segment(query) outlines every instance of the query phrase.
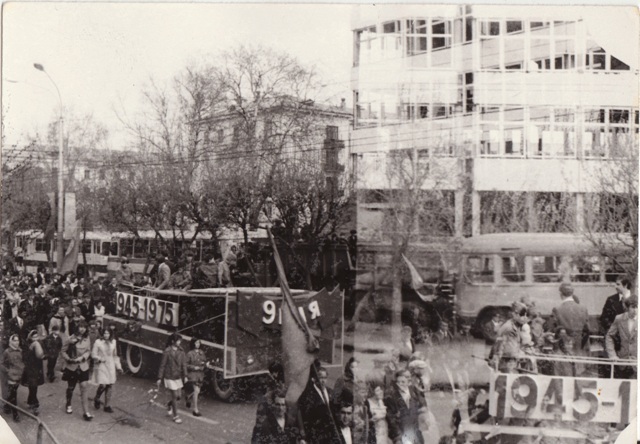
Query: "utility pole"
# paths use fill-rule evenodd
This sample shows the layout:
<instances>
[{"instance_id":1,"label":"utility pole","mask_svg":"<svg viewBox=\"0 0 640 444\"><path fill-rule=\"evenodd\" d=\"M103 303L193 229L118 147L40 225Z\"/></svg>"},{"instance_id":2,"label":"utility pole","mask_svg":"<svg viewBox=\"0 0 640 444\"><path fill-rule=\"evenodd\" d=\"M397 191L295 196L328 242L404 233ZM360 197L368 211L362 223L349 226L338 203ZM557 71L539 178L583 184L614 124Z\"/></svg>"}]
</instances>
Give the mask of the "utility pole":
<instances>
[{"instance_id":1,"label":"utility pole","mask_svg":"<svg viewBox=\"0 0 640 444\"><path fill-rule=\"evenodd\" d=\"M46 74L56 89L59 101L58 139L58 197L57 214L56 249L56 269L59 273L64 259L64 174L63 170L64 162L64 150L63 127L63 107L60 92L58 86L41 64L33 63L34 68Z\"/></svg>"}]
</instances>

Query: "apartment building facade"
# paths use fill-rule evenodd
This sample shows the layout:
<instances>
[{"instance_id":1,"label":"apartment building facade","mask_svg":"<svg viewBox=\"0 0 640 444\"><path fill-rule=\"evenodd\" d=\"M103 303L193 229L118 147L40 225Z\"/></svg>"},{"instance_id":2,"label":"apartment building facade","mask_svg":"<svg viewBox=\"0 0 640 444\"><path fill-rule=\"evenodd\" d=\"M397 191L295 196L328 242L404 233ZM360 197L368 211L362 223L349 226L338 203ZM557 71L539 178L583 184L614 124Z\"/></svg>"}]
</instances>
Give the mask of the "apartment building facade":
<instances>
[{"instance_id":1,"label":"apartment building facade","mask_svg":"<svg viewBox=\"0 0 640 444\"><path fill-rule=\"evenodd\" d=\"M580 231L585 225L590 207L597 206L597 195L602 192L602 176L615 175L623 159L634 158L637 163L638 135L638 28L635 10L627 8L455 5L416 5L399 7L383 6L357 8L352 19L354 50L352 85L354 97L354 129L350 140L358 183L358 235L363 242L384 240L384 212L389 203L374 196L399 185L391 179L389 158L403 151L411 161L428 163L434 172L418 185L424 189L447 194L451 205L452 228L444 235L465 236L513 229L521 231ZM496 201L503 212L507 201L513 207L501 218L511 220L522 218L527 223L506 227L496 222ZM561 221L545 221L548 212Z\"/></svg>"}]
</instances>

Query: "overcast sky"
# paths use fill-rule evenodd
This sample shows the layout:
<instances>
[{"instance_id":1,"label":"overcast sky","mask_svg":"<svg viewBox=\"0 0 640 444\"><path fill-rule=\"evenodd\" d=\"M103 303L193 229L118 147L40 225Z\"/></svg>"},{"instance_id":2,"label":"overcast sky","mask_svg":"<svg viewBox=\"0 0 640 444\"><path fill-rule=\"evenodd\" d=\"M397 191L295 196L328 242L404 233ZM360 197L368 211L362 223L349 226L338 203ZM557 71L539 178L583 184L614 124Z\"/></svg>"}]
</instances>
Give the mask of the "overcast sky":
<instances>
[{"instance_id":1,"label":"overcast sky","mask_svg":"<svg viewBox=\"0 0 640 444\"><path fill-rule=\"evenodd\" d=\"M352 63L351 4L293 4L127 3L122 2L98 3L8 2L3 5L2 38L2 107L5 142L9 145L24 143L26 134L33 134L37 128L44 133L47 125L58 113L58 99L55 89L45 74L33 68L34 63L41 63L58 85L64 105L78 115L93 113L95 120L106 126L111 134L111 146L122 149L126 136L114 110L134 115L140 107L142 86L152 77L160 82L169 80L190 62L241 44L258 43L296 56L304 64L316 66L325 83L329 84L337 104L342 96L351 102L350 73ZM601 20L599 7L592 16L596 24L620 23L616 20ZM631 38L637 37L637 16L634 16ZM544 3L557 3L561 0L545 0ZM616 3L630 3L635 0L620 0ZM579 3L594 3L594 0L583 0ZM609 48L622 48L617 42ZM610 33L605 26L603 38ZM620 39L619 32L611 36Z\"/></svg>"},{"instance_id":2,"label":"overcast sky","mask_svg":"<svg viewBox=\"0 0 640 444\"><path fill-rule=\"evenodd\" d=\"M340 97L351 98L349 85L352 50L350 23L351 5L240 4L44 3L6 3L3 10L2 97L5 138L8 145L23 142L26 134L33 133L37 127L44 131L48 122L57 115L58 97L55 89L45 74L33 68L33 63L41 63L58 85L64 106L72 108L77 115L92 111L94 118L109 129L114 147L121 147L126 137L113 110L123 108L129 113L134 113L140 103L141 88L151 76L161 81L168 80L190 62L240 44L256 42L294 55L304 64L315 65L323 78L336 92L336 102Z\"/></svg>"}]
</instances>

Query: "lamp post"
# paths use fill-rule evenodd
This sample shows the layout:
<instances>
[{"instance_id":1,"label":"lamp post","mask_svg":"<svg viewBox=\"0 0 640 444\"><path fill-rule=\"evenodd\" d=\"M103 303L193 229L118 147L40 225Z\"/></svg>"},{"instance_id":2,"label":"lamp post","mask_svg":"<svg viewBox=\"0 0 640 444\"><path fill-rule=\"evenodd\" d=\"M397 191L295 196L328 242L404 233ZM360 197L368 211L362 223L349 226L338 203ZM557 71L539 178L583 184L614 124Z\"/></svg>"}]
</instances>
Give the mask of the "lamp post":
<instances>
[{"instance_id":1,"label":"lamp post","mask_svg":"<svg viewBox=\"0 0 640 444\"><path fill-rule=\"evenodd\" d=\"M64 256L64 175L63 171L64 159L63 130L63 109L61 97L59 89L56 83L42 65L38 63L33 63L34 68L46 74L49 79L54 86L57 92L59 101L59 118L58 123L59 127L58 132L59 158L58 156L58 197L57 214L56 249L56 270L60 272Z\"/></svg>"}]
</instances>

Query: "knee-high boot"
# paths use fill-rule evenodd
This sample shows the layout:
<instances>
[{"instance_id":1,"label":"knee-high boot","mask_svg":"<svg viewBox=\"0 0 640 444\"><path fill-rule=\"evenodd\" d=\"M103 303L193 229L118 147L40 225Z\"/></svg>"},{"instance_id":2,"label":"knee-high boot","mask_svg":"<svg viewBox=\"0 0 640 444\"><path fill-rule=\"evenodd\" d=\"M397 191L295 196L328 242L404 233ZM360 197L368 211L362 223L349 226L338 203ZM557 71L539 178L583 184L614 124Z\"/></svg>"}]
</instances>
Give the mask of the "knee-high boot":
<instances>
[{"instance_id":1,"label":"knee-high boot","mask_svg":"<svg viewBox=\"0 0 640 444\"><path fill-rule=\"evenodd\" d=\"M110 384L108 385L106 385L105 392L105 408L110 407L111 407L110 404L112 389L112 385Z\"/></svg>"}]
</instances>

